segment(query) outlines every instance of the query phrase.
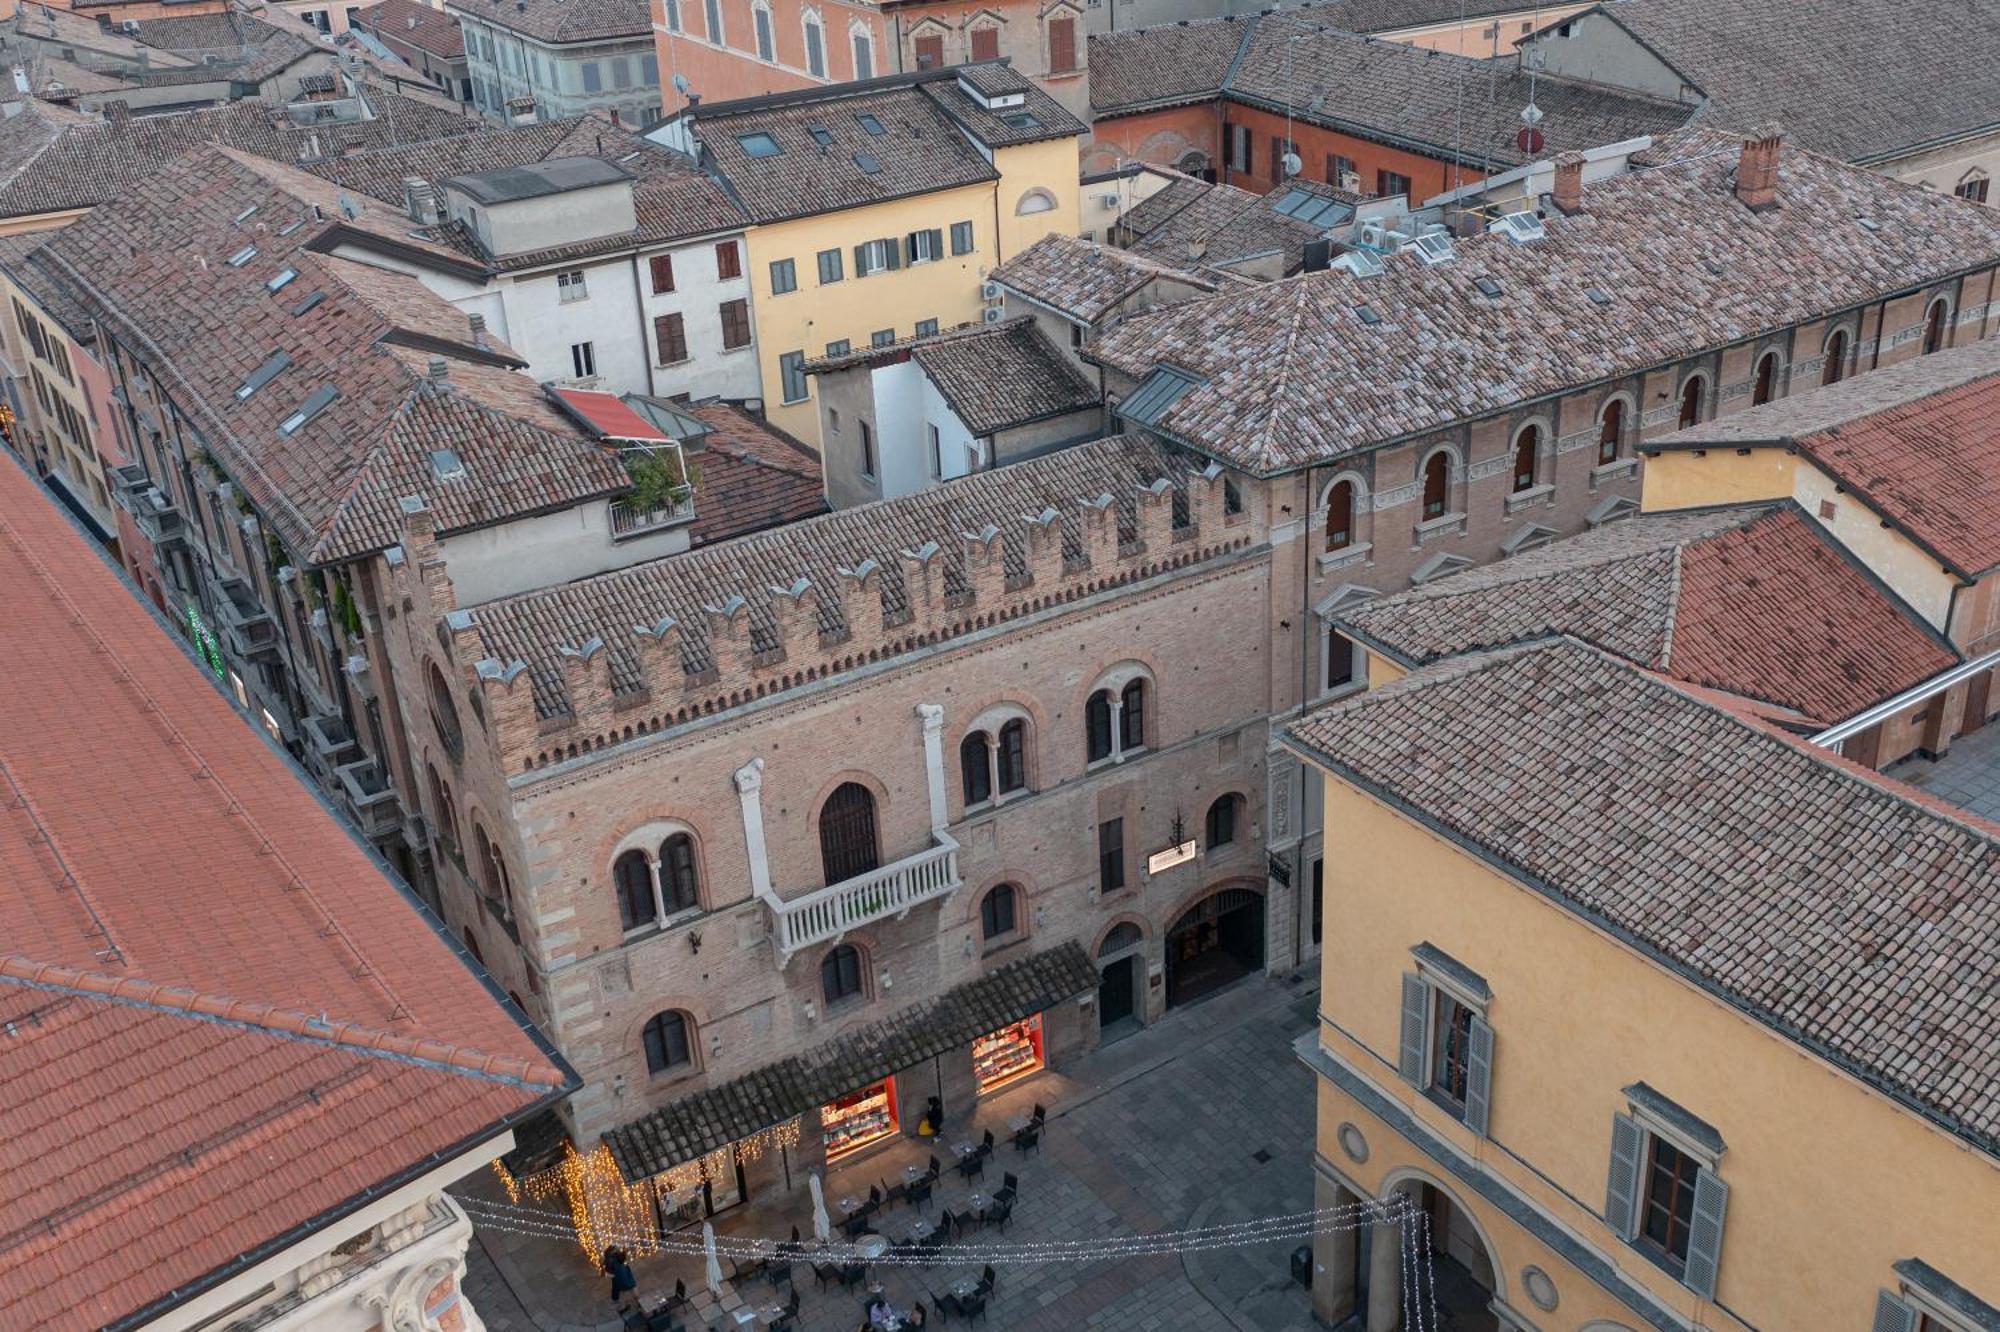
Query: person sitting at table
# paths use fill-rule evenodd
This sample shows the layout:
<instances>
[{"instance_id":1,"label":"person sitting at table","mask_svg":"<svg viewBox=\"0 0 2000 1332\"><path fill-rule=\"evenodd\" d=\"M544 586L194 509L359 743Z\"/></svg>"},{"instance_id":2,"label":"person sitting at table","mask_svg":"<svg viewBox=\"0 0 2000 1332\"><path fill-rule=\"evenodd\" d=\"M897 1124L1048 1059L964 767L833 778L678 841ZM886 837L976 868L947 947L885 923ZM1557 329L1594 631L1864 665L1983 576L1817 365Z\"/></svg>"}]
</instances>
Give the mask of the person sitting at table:
<instances>
[{"instance_id":1,"label":"person sitting at table","mask_svg":"<svg viewBox=\"0 0 2000 1332\"><path fill-rule=\"evenodd\" d=\"M870 1301L867 1312L868 1321L871 1326L880 1328L888 1324L896 1315L894 1310L887 1300L886 1295L878 1293Z\"/></svg>"}]
</instances>

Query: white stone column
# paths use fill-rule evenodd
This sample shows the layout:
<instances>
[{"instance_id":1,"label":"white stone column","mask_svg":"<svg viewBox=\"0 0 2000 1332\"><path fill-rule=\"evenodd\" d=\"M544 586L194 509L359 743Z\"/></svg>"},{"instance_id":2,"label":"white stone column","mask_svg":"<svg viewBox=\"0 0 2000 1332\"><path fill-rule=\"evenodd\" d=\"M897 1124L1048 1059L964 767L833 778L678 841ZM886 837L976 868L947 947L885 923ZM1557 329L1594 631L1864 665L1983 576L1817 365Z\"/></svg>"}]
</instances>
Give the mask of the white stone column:
<instances>
[{"instance_id":1,"label":"white stone column","mask_svg":"<svg viewBox=\"0 0 2000 1332\"><path fill-rule=\"evenodd\" d=\"M761 809L761 785L764 760L758 756L736 771L733 778L739 797L745 839L746 855L753 892L758 898L772 899L775 895L772 889Z\"/></svg>"},{"instance_id":2,"label":"white stone column","mask_svg":"<svg viewBox=\"0 0 2000 1332\"><path fill-rule=\"evenodd\" d=\"M1366 1332L1397 1332L1401 1319L1403 1226L1393 1221L1378 1221L1372 1226L1369 1262L1369 1284Z\"/></svg>"},{"instance_id":3,"label":"white stone column","mask_svg":"<svg viewBox=\"0 0 2000 1332\"><path fill-rule=\"evenodd\" d=\"M658 857L649 851L642 851L648 865L655 911L656 923L665 920L667 912L665 907L663 889L661 879L661 863Z\"/></svg>"},{"instance_id":4,"label":"white stone column","mask_svg":"<svg viewBox=\"0 0 2000 1332\"><path fill-rule=\"evenodd\" d=\"M1109 691L1109 705L1111 752L1110 756L1113 762L1122 762L1124 756L1122 736L1122 693L1115 691Z\"/></svg>"},{"instance_id":5,"label":"white stone column","mask_svg":"<svg viewBox=\"0 0 2000 1332\"><path fill-rule=\"evenodd\" d=\"M949 822L941 735L944 722L944 712L941 706L922 702L914 708L921 720L931 829L935 833L943 834Z\"/></svg>"}]
</instances>

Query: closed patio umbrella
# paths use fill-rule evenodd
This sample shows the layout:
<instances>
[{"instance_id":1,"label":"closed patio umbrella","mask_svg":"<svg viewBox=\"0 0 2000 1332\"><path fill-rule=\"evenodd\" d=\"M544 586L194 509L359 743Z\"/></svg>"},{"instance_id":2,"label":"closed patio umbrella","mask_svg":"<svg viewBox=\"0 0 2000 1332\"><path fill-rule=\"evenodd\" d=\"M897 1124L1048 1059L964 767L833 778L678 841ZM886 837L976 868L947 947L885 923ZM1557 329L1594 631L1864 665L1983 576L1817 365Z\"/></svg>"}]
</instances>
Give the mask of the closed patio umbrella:
<instances>
[{"instance_id":1,"label":"closed patio umbrella","mask_svg":"<svg viewBox=\"0 0 2000 1332\"><path fill-rule=\"evenodd\" d=\"M703 1222L703 1236L705 1255L705 1277L708 1288L712 1293L719 1294L723 1279L716 1247L716 1241L712 1223Z\"/></svg>"},{"instance_id":2,"label":"closed patio umbrella","mask_svg":"<svg viewBox=\"0 0 2000 1332\"><path fill-rule=\"evenodd\" d=\"M820 1174L816 1173L809 1177L809 1186L813 1204L813 1225L816 1238L822 1242L829 1241L831 1232L831 1223L826 1207L822 1180Z\"/></svg>"}]
</instances>

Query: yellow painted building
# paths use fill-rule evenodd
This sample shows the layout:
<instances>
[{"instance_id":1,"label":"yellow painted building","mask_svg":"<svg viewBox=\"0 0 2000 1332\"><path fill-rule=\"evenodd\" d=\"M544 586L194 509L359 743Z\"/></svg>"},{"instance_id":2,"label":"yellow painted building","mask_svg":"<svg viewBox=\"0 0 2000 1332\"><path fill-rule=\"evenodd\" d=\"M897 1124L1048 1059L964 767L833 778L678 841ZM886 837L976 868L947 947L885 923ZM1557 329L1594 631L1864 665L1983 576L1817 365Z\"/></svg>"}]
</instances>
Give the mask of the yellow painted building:
<instances>
[{"instance_id":1,"label":"yellow painted building","mask_svg":"<svg viewBox=\"0 0 2000 1332\"><path fill-rule=\"evenodd\" d=\"M895 341L980 320L991 303L982 290L991 269L1053 230L1074 234L1081 228L1078 138L1085 128L1037 88L1001 64L984 64L693 107L653 133L662 142L700 155L750 214L746 243L758 355L768 419L803 440L819 442L819 417L803 362L875 341Z\"/></svg>"},{"instance_id":2,"label":"yellow painted building","mask_svg":"<svg viewBox=\"0 0 2000 1332\"><path fill-rule=\"evenodd\" d=\"M1358 1312L1370 1332L1414 1325L1407 1299L1437 1300L1460 1326L1562 1332L1689 1328L1984 1332L2000 1317L2000 1086L1990 1063L2000 1039L1992 933L2000 919L2000 841L1884 779L1864 779L1808 747L1575 640L1555 640L1428 666L1292 726L1286 742L1323 776L1327 922L1319 1028L1299 1049L1318 1078L1317 1205L1358 1221L1315 1238L1316 1312L1332 1323Z\"/></svg>"}]
</instances>

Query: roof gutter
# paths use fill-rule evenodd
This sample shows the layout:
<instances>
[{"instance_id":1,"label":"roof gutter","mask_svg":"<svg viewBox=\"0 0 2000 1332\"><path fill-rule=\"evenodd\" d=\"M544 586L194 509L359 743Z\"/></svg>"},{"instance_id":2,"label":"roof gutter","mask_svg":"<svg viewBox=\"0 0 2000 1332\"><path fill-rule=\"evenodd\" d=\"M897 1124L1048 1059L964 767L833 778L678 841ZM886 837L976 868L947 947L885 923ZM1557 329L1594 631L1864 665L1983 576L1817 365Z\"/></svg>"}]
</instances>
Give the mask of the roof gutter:
<instances>
[{"instance_id":1,"label":"roof gutter","mask_svg":"<svg viewBox=\"0 0 2000 1332\"><path fill-rule=\"evenodd\" d=\"M1841 742L1882 722L1911 706L1943 693L1964 680L2000 665L2000 648L1958 664L1835 725L1808 737L1812 744L1826 748L1837 748Z\"/></svg>"}]
</instances>

